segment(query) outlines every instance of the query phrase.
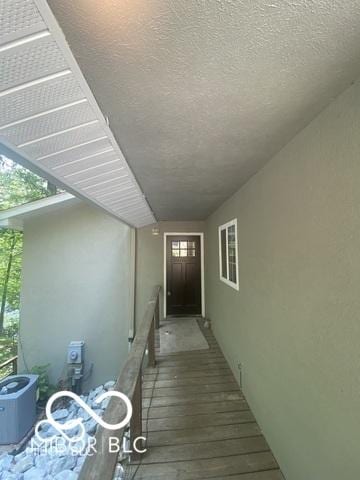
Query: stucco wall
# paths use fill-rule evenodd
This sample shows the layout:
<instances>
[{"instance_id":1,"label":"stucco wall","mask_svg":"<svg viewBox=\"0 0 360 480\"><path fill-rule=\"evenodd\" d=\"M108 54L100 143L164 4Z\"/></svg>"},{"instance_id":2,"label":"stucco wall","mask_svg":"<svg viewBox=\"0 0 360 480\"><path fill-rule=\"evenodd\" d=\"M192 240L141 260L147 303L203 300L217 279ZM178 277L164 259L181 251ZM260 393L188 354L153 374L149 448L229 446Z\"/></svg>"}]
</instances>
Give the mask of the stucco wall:
<instances>
[{"instance_id":1,"label":"stucco wall","mask_svg":"<svg viewBox=\"0 0 360 480\"><path fill-rule=\"evenodd\" d=\"M51 363L51 381L57 381L64 373L68 343L72 340L84 340L86 344L86 369L93 363L93 373L85 387L90 387L116 377L127 356L130 312L129 280L130 268L130 228L96 209L83 205L79 205L54 214L48 214L30 219L25 223L24 234L23 273L21 300L21 341L23 348L23 356L20 352L20 368L24 370L24 359L29 368L35 365Z\"/></svg>"},{"instance_id":2,"label":"stucco wall","mask_svg":"<svg viewBox=\"0 0 360 480\"><path fill-rule=\"evenodd\" d=\"M152 230L153 226L144 227L137 230L136 268L136 321L138 325L141 320L145 311L147 303L150 297L152 289L155 285L161 285L163 288L164 262L164 233L169 232L185 233L186 232L204 232L205 228L205 223L200 221L184 222L171 222L165 221L160 222L155 226L159 228L159 235L153 235ZM163 317L163 289L162 287L160 306L160 313Z\"/></svg>"},{"instance_id":3,"label":"stucco wall","mask_svg":"<svg viewBox=\"0 0 360 480\"><path fill-rule=\"evenodd\" d=\"M298 135L238 192L208 219L206 233L206 288L207 310L217 337L238 379L237 363L242 362L242 375L245 394L288 480L352 480L360 475L360 384L359 380L360 364L360 182L360 84L356 83L337 99ZM219 280L218 251L218 226L234 218L238 218L239 269L240 287L239 293Z\"/></svg>"}]
</instances>

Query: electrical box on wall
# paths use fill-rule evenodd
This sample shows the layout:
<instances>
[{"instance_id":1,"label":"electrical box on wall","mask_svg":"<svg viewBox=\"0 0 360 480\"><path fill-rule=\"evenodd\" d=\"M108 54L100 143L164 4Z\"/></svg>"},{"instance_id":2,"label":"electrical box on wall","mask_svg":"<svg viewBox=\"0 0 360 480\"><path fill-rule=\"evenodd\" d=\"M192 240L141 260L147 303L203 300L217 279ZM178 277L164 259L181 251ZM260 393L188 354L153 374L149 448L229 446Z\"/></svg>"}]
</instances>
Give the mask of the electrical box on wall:
<instances>
[{"instance_id":1,"label":"electrical box on wall","mask_svg":"<svg viewBox=\"0 0 360 480\"><path fill-rule=\"evenodd\" d=\"M84 363L84 345L85 345L84 341L71 341L68 347L67 363L70 364L80 364Z\"/></svg>"}]
</instances>

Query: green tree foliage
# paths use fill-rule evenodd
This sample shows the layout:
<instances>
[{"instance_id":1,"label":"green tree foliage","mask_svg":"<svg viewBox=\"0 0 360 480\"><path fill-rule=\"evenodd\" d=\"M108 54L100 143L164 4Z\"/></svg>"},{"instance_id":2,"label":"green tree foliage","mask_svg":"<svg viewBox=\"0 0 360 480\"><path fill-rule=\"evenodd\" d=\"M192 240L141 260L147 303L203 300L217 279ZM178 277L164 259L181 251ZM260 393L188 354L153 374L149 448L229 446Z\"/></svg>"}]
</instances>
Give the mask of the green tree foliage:
<instances>
[{"instance_id":1,"label":"green tree foliage","mask_svg":"<svg viewBox=\"0 0 360 480\"><path fill-rule=\"evenodd\" d=\"M19 311L21 264L22 242L22 233L16 230L4 229L0 229L0 335L3 333L5 316L6 312ZM53 193L48 187L47 182L33 173L8 159L0 155L0 210L3 210L32 201L40 199Z\"/></svg>"},{"instance_id":2,"label":"green tree foliage","mask_svg":"<svg viewBox=\"0 0 360 480\"><path fill-rule=\"evenodd\" d=\"M0 277L1 281L0 326L0 334L3 333L5 314L6 311L14 311L19 309L20 284L21 266L22 237L21 233L13 230L4 229L0 233Z\"/></svg>"},{"instance_id":3,"label":"green tree foliage","mask_svg":"<svg viewBox=\"0 0 360 480\"><path fill-rule=\"evenodd\" d=\"M13 162L5 157L0 155L0 210L4 210L19 205L48 196L51 194L46 181L42 178L36 175L30 171Z\"/></svg>"}]
</instances>

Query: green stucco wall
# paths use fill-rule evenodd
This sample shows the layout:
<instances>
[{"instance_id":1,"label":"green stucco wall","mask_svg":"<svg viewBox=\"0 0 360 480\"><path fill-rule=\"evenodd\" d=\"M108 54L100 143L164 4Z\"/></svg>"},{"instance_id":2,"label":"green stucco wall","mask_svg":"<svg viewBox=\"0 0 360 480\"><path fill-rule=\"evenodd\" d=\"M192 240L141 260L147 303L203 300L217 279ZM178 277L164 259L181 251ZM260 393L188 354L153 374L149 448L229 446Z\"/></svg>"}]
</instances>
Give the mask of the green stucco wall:
<instances>
[{"instance_id":1,"label":"green stucco wall","mask_svg":"<svg viewBox=\"0 0 360 480\"><path fill-rule=\"evenodd\" d=\"M97 209L80 204L58 212L46 214L27 220L24 229L24 242L20 332L23 349L20 353L20 369L25 370L25 361L28 367L50 363L51 381L56 382L65 372L67 347L70 340L84 340L86 344L85 356L87 369L94 363L93 373L83 387L88 388L117 377L127 357L129 324L131 313L129 276L130 272L130 228Z\"/></svg>"},{"instance_id":2,"label":"green stucco wall","mask_svg":"<svg viewBox=\"0 0 360 480\"><path fill-rule=\"evenodd\" d=\"M206 229L206 301L208 315L212 321L214 331L238 379L238 363L242 363L242 375L244 392L288 480L352 480L360 476L360 183L360 84L357 83L340 96L319 116L301 132L254 177L208 219ZM238 292L219 281L218 248L218 226L234 218L238 218L238 243L240 288Z\"/></svg>"}]
</instances>

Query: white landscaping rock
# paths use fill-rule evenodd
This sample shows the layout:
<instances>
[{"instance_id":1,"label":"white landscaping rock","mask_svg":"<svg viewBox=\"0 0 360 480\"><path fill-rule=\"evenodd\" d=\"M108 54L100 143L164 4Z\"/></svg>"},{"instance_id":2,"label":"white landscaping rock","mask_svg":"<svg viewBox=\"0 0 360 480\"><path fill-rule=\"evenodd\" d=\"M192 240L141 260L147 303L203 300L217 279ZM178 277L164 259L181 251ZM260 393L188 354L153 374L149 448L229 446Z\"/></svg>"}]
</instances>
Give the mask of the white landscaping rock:
<instances>
[{"instance_id":1,"label":"white landscaping rock","mask_svg":"<svg viewBox=\"0 0 360 480\"><path fill-rule=\"evenodd\" d=\"M52 416L54 420L59 421L59 420L67 418L69 415L69 410L65 408L66 409L62 409L56 410L53 412L52 411Z\"/></svg>"},{"instance_id":2,"label":"white landscaping rock","mask_svg":"<svg viewBox=\"0 0 360 480\"><path fill-rule=\"evenodd\" d=\"M37 455L35 458L35 465L38 469L45 470L48 474L49 472L49 465L52 460L52 456L47 454L40 454L42 455Z\"/></svg>"},{"instance_id":3,"label":"white landscaping rock","mask_svg":"<svg viewBox=\"0 0 360 480\"><path fill-rule=\"evenodd\" d=\"M66 431L66 433L70 438L74 438L79 436L81 431L81 427L79 424L71 429Z\"/></svg>"},{"instance_id":4,"label":"white landscaping rock","mask_svg":"<svg viewBox=\"0 0 360 480\"><path fill-rule=\"evenodd\" d=\"M78 405L75 401L71 401L70 406L69 404L68 409L70 413L74 413L74 414L79 410L79 406Z\"/></svg>"},{"instance_id":5,"label":"white landscaping rock","mask_svg":"<svg viewBox=\"0 0 360 480\"><path fill-rule=\"evenodd\" d=\"M34 467L29 470L25 472L24 476L24 480L43 480L46 478L47 474L45 470Z\"/></svg>"},{"instance_id":6,"label":"white landscaping rock","mask_svg":"<svg viewBox=\"0 0 360 480\"><path fill-rule=\"evenodd\" d=\"M101 408L105 410L108 406L110 401L110 397L108 397L104 399L101 403Z\"/></svg>"},{"instance_id":7,"label":"white landscaping rock","mask_svg":"<svg viewBox=\"0 0 360 480\"><path fill-rule=\"evenodd\" d=\"M73 452L76 452L77 456L84 454L88 451L89 447L90 440L89 435L85 433L82 439L77 442L72 443L71 448Z\"/></svg>"},{"instance_id":8,"label":"white landscaping rock","mask_svg":"<svg viewBox=\"0 0 360 480\"><path fill-rule=\"evenodd\" d=\"M121 466L123 465L117 465L115 472L114 479L115 480L123 480L125 477L125 472L123 467Z\"/></svg>"},{"instance_id":9,"label":"white landscaping rock","mask_svg":"<svg viewBox=\"0 0 360 480\"><path fill-rule=\"evenodd\" d=\"M55 436L59 436L60 434L60 432L51 425L50 426L46 431L41 430L40 435L43 439L47 439L47 438Z\"/></svg>"},{"instance_id":10,"label":"white landscaping rock","mask_svg":"<svg viewBox=\"0 0 360 480\"><path fill-rule=\"evenodd\" d=\"M22 459L26 457L27 455L26 451L22 451L22 452L18 454L14 457L14 461L17 463L18 462Z\"/></svg>"},{"instance_id":11,"label":"white landscaping rock","mask_svg":"<svg viewBox=\"0 0 360 480\"><path fill-rule=\"evenodd\" d=\"M97 424L96 420L95 420L91 418L84 424L86 432L87 433L90 435L94 434L96 430L98 424Z\"/></svg>"},{"instance_id":12,"label":"white landscaping rock","mask_svg":"<svg viewBox=\"0 0 360 480\"><path fill-rule=\"evenodd\" d=\"M77 473L74 472L70 470L66 470L57 474L54 478L54 480L77 480L78 476Z\"/></svg>"},{"instance_id":13,"label":"white landscaping rock","mask_svg":"<svg viewBox=\"0 0 360 480\"><path fill-rule=\"evenodd\" d=\"M7 454L3 454L0 458L0 472L2 472L4 470L9 470L11 465L14 460L14 457L11 455Z\"/></svg>"},{"instance_id":14,"label":"white landscaping rock","mask_svg":"<svg viewBox=\"0 0 360 480\"><path fill-rule=\"evenodd\" d=\"M47 431L50 427L50 423L43 423L41 426L40 431L43 432Z\"/></svg>"},{"instance_id":15,"label":"white landscaping rock","mask_svg":"<svg viewBox=\"0 0 360 480\"><path fill-rule=\"evenodd\" d=\"M25 472L34 466L34 460L32 456L27 456L23 458L20 461L14 465L13 470L14 473L18 473L20 474Z\"/></svg>"},{"instance_id":16,"label":"white landscaping rock","mask_svg":"<svg viewBox=\"0 0 360 480\"><path fill-rule=\"evenodd\" d=\"M103 393L105 392L104 387L101 385L96 388L90 391L87 402L89 405L99 396Z\"/></svg>"},{"instance_id":17,"label":"white landscaping rock","mask_svg":"<svg viewBox=\"0 0 360 480\"><path fill-rule=\"evenodd\" d=\"M23 480L23 476L22 474L18 474L12 473L5 471L0 478L2 480Z\"/></svg>"},{"instance_id":18,"label":"white landscaping rock","mask_svg":"<svg viewBox=\"0 0 360 480\"><path fill-rule=\"evenodd\" d=\"M87 411L82 408L80 410L79 408L78 414L78 418L82 418L85 422L91 418L91 416Z\"/></svg>"},{"instance_id":19,"label":"white landscaping rock","mask_svg":"<svg viewBox=\"0 0 360 480\"><path fill-rule=\"evenodd\" d=\"M97 387L93 390L94 396L98 396L102 394L103 392L104 394L104 389L103 385L101 385Z\"/></svg>"},{"instance_id":20,"label":"white landscaping rock","mask_svg":"<svg viewBox=\"0 0 360 480\"><path fill-rule=\"evenodd\" d=\"M79 467L81 468L83 465L86 459L86 456L79 456L77 459L76 467L78 468Z\"/></svg>"},{"instance_id":21,"label":"white landscaping rock","mask_svg":"<svg viewBox=\"0 0 360 480\"><path fill-rule=\"evenodd\" d=\"M74 468L76 466L77 458L78 457L73 456L68 456L64 457L54 460L52 463L49 473L53 475L54 476L62 471L66 470L70 470Z\"/></svg>"},{"instance_id":22,"label":"white landscaping rock","mask_svg":"<svg viewBox=\"0 0 360 480\"><path fill-rule=\"evenodd\" d=\"M111 390L113 390L114 387L116 382L112 380L107 382L104 385L104 389L108 391Z\"/></svg>"},{"instance_id":23,"label":"white landscaping rock","mask_svg":"<svg viewBox=\"0 0 360 480\"><path fill-rule=\"evenodd\" d=\"M96 414L100 417L102 417L104 413L104 410L103 409L95 408L94 407L93 412Z\"/></svg>"}]
</instances>

